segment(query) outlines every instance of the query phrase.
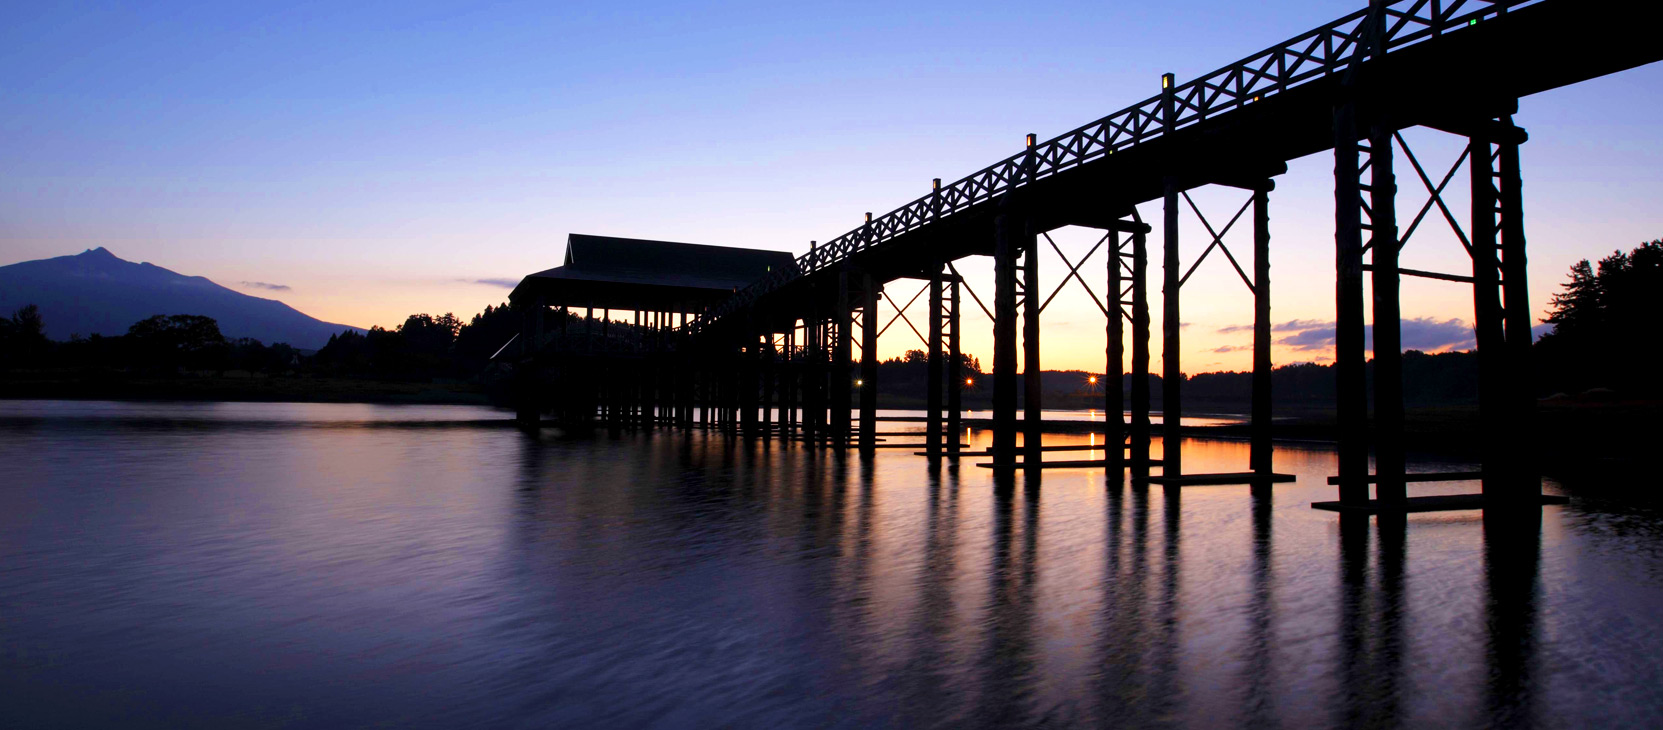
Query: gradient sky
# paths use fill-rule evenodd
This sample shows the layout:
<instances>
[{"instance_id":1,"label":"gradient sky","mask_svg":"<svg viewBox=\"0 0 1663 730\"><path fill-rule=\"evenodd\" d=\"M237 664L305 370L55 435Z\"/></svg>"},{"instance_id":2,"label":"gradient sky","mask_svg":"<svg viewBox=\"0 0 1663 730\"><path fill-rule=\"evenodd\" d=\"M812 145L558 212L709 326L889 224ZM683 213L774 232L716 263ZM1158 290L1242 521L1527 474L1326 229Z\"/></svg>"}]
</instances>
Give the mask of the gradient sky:
<instances>
[{"instance_id":1,"label":"gradient sky","mask_svg":"<svg viewBox=\"0 0 1663 730\"><path fill-rule=\"evenodd\" d=\"M411 312L472 314L507 297L507 282L558 263L568 231L805 252L809 239L826 240L926 192L931 177L955 180L1019 149L1024 132L1049 138L1156 93L1162 71L1187 80L1348 12L1362 3L1309 0L1268 4L1177 0L1161 3L730 3L688 7L673 3L305 3L275 9L238 3L11 4L0 21L0 265L106 246L117 254L279 299L325 321L393 327ZM1522 100L1516 121L1532 134L1523 152L1533 305L1543 311L1570 264L1663 235L1663 67L1655 65ZM1333 319L1332 159L1326 154L1294 161L1271 197L1274 305L1278 363L1327 358L1320 324ZM1246 368L1250 297L1222 258L1210 258L1185 288L1185 371ZM1405 281L1406 346L1457 347L1470 338L1471 290L1459 284ZM1073 284L1045 313L1044 367L1102 370L1103 317ZM1435 213L1404 251L1404 266L1460 272L1471 266ZM1419 157L1439 177L1460 149L1448 137L1419 129L1408 136ZM1207 188L1194 197L1218 224L1234 213L1245 193ZM991 326L967 299L966 349L988 360ZM1401 163L1399 208L1405 224L1426 195ZM988 260L966 260L959 266L984 299L993 292ZM1210 240L1186 210L1183 218L1185 266ZM1074 260L1097 238L1091 231L1067 230L1052 234ZM921 344L899 323L882 338L884 357ZM1047 293L1065 273L1048 246L1041 270ZM1250 256L1245 219L1228 239L1245 266ZM1102 252L1084 270L1101 296ZM904 302L919 286L902 280L889 289ZM1450 202L1465 211L1464 174ZM1160 221L1158 204L1143 207L1146 220Z\"/></svg>"}]
</instances>

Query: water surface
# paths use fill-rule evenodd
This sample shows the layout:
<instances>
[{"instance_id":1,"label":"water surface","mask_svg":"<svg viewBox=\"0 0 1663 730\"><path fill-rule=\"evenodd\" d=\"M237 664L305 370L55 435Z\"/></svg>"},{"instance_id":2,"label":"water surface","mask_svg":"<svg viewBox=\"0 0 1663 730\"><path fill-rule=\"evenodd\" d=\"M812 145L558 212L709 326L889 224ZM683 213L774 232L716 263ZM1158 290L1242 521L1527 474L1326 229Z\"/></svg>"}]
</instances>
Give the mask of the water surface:
<instances>
[{"instance_id":1,"label":"water surface","mask_svg":"<svg viewBox=\"0 0 1663 730\"><path fill-rule=\"evenodd\" d=\"M0 401L0 727L554 727L1000 727L1045 725L1335 727L1367 725L1657 726L1663 719L1663 521L1654 507L1570 491L1571 505L1544 509L1539 523L1485 523L1475 511L1413 516L1404 524L1344 524L1308 503L1333 498L1331 450L1281 443L1275 466L1300 480L1257 496L1247 487L1131 488L1097 470L1063 470L1003 493L973 461L939 470L901 448L867 462L794 446L672 431L578 440L512 430L489 408L302 404L137 404ZM1240 472L1248 461L1245 442L1187 440L1186 469ZM1417 470L1459 470L1472 465L1417 460ZM1471 484L1414 487L1417 493L1475 490Z\"/></svg>"}]
</instances>

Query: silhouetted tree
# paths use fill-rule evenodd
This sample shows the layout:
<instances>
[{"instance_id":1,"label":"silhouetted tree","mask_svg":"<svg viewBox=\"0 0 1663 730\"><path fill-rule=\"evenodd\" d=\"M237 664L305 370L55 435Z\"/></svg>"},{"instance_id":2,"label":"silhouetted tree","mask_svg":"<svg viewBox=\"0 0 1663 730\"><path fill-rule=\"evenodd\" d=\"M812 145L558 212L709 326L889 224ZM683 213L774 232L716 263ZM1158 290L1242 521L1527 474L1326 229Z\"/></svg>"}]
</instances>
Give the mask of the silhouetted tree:
<instances>
[{"instance_id":1,"label":"silhouetted tree","mask_svg":"<svg viewBox=\"0 0 1663 730\"><path fill-rule=\"evenodd\" d=\"M520 324L517 314L506 303L496 307L488 306L459 329L455 338L454 351L458 366L467 374L476 373L486 366L493 355L519 332ZM621 336L628 333L634 328L618 326Z\"/></svg>"},{"instance_id":2,"label":"silhouetted tree","mask_svg":"<svg viewBox=\"0 0 1663 730\"><path fill-rule=\"evenodd\" d=\"M131 352L141 363L160 370L171 371L179 368L223 370L228 347L215 319L198 315L156 315L132 325L126 336Z\"/></svg>"},{"instance_id":3,"label":"silhouetted tree","mask_svg":"<svg viewBox=\"0 0 1663 730\"><path fill-rule=\"evenodd\" d=\"M9 319L0 319L0 367L26 367L40 364L50 344L44 333L44 322L36 305L28 304L15 311Z\"/></svg>"},{"instance_id":4,"label":"silhouetted tree","mask_svg":"<svg viewBox=\"0 0 1663 730\"><path fill-rule=\"evenodd\" d=\"M1545 321L1555 326L1535 346L1538 381L1544 391L1580 391L1595 387L1610 387L1633 392L1655 392L1660 386L1651 372L1657 342L1663 335L1663 320L1656 315L1663 310L1663 240L1653 240L1625 253L1619 251L1599 261L1596 269L1586 259L1570 267L1570 277L1552 301L1552 310Z\"/></svg>"}]
</instances>

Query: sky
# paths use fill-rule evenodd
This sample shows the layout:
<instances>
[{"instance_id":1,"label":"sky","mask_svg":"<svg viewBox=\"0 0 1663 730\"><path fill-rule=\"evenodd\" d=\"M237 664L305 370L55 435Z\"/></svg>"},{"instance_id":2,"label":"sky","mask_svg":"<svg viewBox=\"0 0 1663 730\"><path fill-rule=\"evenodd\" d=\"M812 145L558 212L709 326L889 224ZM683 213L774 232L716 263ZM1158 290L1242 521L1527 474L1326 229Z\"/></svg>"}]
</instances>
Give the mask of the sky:
<instances>
[{"instance_id":1,"label":"sky","mask_svg":"<svg viewBox=\"0 0 1663 730\"><path fill-rule=\"evenodd\" d=\"M1158 93L1160 73L1175 72L1180 83L1347 13L1362 2L1173 0L1161 3L582 3L15 3L0 11L0 265L97 248L286 302L326 322L393 327L415 311L468 316L503 300L520 276L559 264L569 232L806 252L809 240L827 240L927 192L931 177L955 180L1019 150L1028 131L1048 139ZM1663 68L1656 64L1521 100L1516 122L1532 135L1522 150L1532 306L1543 313L1570 264L1663 235ZM1330 359L1326 324L1334 318L1332 157L1323 153L1291 162L1270 199L1276 363ZM1216 252L1184 287L1183 366L1189 372L1249 367L1251 296ZM1403 284L1405 346L1432 351L1470 346L1471 290L1462 285L1409 279ZM1069 284L1042 315L1044 368L1103 370L1103 316L1078 284ZM1435 210L1405 248L1403 266L1460 273L1471 268ZM1430 174L1438 178L1461 150L1453 137L1412 129L1405 137ZM1246 193L1206 187L1193 196L1216 227L1233 215ZM991 326L966 296L965 349L990 361ZM1427 197L1408 166L1399 162L1401 225ZM1211 240L1186 208L1180 220L1185 268ZM958 263L977 295L991 298L991 262L983 257ZM1066 228L1051 235L1075 262L1101 234ZM923 345L899 322L882 337L883 358ZM1041 286L1049 293L1067 271L1047 245L1041 257ZM1246 218L1225 242L1250 267ZM1102 296L1104 252L1080 269ZM1447 198L1456 212L1467 209L1463 173ZM901 280L887 290L903 304L922 283ZM1159 294L1160 247L1151 247L1152 297ZM1159 202L1140 210L1158 225Z\"/></svg>"}]
</instances>

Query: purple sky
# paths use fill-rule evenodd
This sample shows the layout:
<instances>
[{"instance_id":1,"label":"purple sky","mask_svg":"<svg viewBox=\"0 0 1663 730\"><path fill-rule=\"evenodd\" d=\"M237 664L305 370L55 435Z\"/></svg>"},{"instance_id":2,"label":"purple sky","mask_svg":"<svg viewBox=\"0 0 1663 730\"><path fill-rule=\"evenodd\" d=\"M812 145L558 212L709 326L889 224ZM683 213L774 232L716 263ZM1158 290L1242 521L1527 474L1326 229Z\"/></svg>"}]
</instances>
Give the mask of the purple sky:
<instances>
[{"instance_id":1,"label":"purple sky","mask_svg":"<svg viewBox=\"0 0 1663 730\"><path fill-rule=\"evenodd\" d=\"M1217 1L1129 5L1094 3L732 3L690 8L674 3L314 3L273 10L241 4L26 4L8 9L0 42L0 265L98 247L287 302L328 322L392 326L412 312L471 314L505 298L509 282L558 262L568 231L801 251L857 225L863 211L885 212L925 192L931 177L956 179L1019 149L1024 132L1053 136L1155 93L1163 70L1186 80L1350 11L1360 2L1232 3ZM1663 235L1663 69L1654 66L1522 100L1516 121L1532 133L1524 157L1533 301L1541 310L1572 262ZM1332 320L1332 160L1320 155L1293 162L1272 197L1276 321ZM1248 295L1223 259L1209 260L1186 288L1184 366L1191 371L1246 366ZM1094 305L1072 284L1045 313L1045 367L1101 370L1102 320ZM1405 343L1458 348L1471 294L1459 284L1411 281L1404 286ZM1465 256L1433 218L1405 250L1404 266L1460 272ZM1422 130L1408 134L1423 162L1440 172L1459 151L1446 137ZM1278 362L1325 358L1321 331L1282 335ZM1228 218L1241 193L1203 189L1195 198L1211 216ZM1399 207L1407 218L1426 196L1403 164ZM985 356L990 332L978 313L966 323L967 348ZM1062 231L1056 239L1076 259L1096 238L1089 231ZM992 292L987 261L960 264L978 291ZM899 326L884 336L883 355L920 345ZM1185 212L1186 260L1208 242ZM1053 256L1043 268L1047 292L1064 272ZM917 285L899 281L891 291L905 302ZM1101 258L1086 267L1101 294Z\"/></svg>"}]
</instances>

